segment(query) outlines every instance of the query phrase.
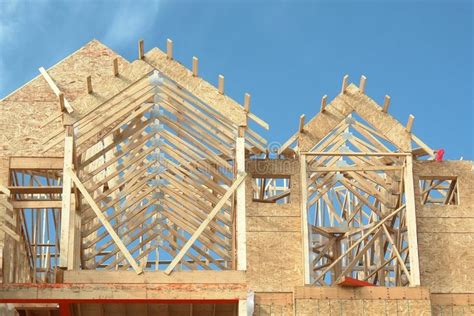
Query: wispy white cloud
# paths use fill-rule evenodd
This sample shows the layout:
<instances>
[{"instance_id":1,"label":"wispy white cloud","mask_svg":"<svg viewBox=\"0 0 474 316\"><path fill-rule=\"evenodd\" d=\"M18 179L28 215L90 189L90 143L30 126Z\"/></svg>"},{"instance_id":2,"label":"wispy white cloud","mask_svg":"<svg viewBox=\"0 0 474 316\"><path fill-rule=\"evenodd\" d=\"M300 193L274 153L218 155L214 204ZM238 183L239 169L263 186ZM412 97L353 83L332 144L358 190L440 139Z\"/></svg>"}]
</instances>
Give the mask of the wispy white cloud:
<instances>
[{"instance_id":1,"label":"wispy white cloud","mask_svg":"<svg viewBox=\"0 0 474 316\"><path fill-rule=\"evenodd\" d=\"M161 1L130 1L119 1L120 5L116 7L105 35L104 40L108 45L117 46L123 45L127 41L136 39L137 34L142 34L153 24L153 20L157 18L161 5Z\"/></svg>"}]
</instances>

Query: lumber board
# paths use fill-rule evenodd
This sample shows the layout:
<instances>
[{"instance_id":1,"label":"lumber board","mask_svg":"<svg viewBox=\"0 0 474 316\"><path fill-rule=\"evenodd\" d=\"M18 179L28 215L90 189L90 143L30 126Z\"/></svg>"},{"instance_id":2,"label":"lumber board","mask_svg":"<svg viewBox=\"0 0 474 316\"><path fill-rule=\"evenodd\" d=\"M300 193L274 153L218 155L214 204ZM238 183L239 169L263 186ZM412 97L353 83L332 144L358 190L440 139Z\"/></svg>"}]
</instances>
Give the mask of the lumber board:
<instances>
[{"instance_id":1,"label":"lumber board","mask_svg":"<svg viewBox=\"0 0 474 316\"><path fill-rule=\"evenodd\" d=\"M101 210L97 205L92 197L87 190L74 173L73 169L67 169L66 172L68 172L71 178L75 185L79 190L90 205L105 228L109 233L119 249L132 266L137 274L143 273L142 268L138 266L136 262L113 228L107 220Z\"/></svg>"},{"instance_id":2,"label":"lumber board","mask_svg":"<svg viewBox=\"0 0 474 316\"><path fill-rule=\"evenodd\" d=\"M64 157L19 157L15 156L10 158L10 169L21 170L63 170L63 163Z\"/></svg>"},{"instance_id":3,"label":"lumber board","mask_svg":"<svg viewBox=\"0 0 474 316\"><path fill-rule=\"evenodd\" d=\"M201 100L214 108L224 116L231 120L235 125L246 125L247 115L243 107L226 95L219 93L218 89L201 78L194 76L192 72L175 60L167 58L166 54L157 48L153 48L145 54L144 61L148 63L166 76L168 77Z\"/></svg>"},{"instance_id":4,"label":"lumber board","mask_svg":"<svg viewBox=\"0 0 474 316\"><path fill-rule=\"evenodd\" d=\"M244 173L239 174L239 175L232 185L222 197L220 201L216 205L199 227L193 234L177 255L170 264L165 271L166 274L170 274L176 265L181 260L192 245L198 238L210 222L221 209L224 204L239 186L245 179L247 175L244 171Z\"/></svg>"}]
</instances>

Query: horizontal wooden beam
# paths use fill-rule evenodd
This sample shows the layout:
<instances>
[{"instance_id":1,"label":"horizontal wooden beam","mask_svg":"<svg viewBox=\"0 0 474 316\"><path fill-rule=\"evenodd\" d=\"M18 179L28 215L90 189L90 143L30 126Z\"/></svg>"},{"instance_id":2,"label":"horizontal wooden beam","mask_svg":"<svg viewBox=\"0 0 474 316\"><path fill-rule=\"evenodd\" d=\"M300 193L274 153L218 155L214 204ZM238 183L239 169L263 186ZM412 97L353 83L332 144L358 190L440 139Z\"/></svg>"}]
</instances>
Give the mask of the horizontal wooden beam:
<instances>
[{"instance_id":1,"label":"horizontal wooden beam","mask_svg":"<svg viewBox=\"0 0 474 316\"><path fill-rule=\"evenodd\" d=\"M245 283L193 284L175 284L171 286L167 284L91 284L84 283L66 284L39 284L26 283L22 284L4 284L0 289L0 303L21 303L34 302L38 303L63 302L92 302L96 303L105 302L135 302L160 303L168 301L175 303L182 301L197 301L201 302L206 301L214 301L218 302L233 301L246 298L247 294L247 289Z\"/></svg>"},{"instance_id":2,"label":"horizontal wooden beam","mask_svg":"<svg viewBox=\"0 0 474 316\"><path fill-rule=\"evenodd\" d=\"M21 170L63 170L63 162L64 161L63 157L23 157L20 156L16 157L10 157L10 169Z\"/></svg>"},{"instance_id":3,"label":"horizontal wooden beam","mask_svg":"<svg viewBox=\"0 0 474 316\"><path fill-rule=\"evenodd\" d=\"M142 284L146 283L153 284L160 284L164 283L171 284L216 284L239 283L245 284L246 280L246 276L244 271L207 271L203 270L189 271L177 271L170 275L165 274L163 271L155 271L148 273L138 275L133 271L110 271L88 270L72 271L63 271L63 283L89 283L94 284L99 283L114 283L118 284L129 283L135 283Z\"/></svg>"},{"instance_id":4,"label":"horizontal wooden beam","mask_svg":"<svg viewBox=\"0 0 474 316\"><path fill-rule=\"evenodd\" d=\"M41 187L25 186L10 186L8 189L10 190L11 194L58 194L62 193L62 186L45 186Z\"/></svg>"},{"instance_id":5,"label":"horizontal wooden beam","mask_svg":"<svg viewBox=\"0 0 474 316\"><path fill-rule=\"evenodd\" d=\"M60 209L62 206L62 201L44 200L30 200L28 201L10 201L10 202L15 209L38 209L51 208L55 208Z\"/></svg>"},{"instance_id":6,"label":"horizontal wooden beam","mask_svg":"<svg viewBox=\"0 0 474 316\"><path fill-rule=\"evenodd\" d=\"M381 166L357 166L335 167L318 167L308 166L307 170L310 172L335 172L340 171L338 172L355 171L380 171L397 170L401 170L403 166L388 166L385 165Z\"/></svg>"},{"instance_id":7,"label":"horizontal wooden beam","mask_svg":"<svg viewBox=\"0 0 474 316\"><path fill-rule=\"evenodd\" d=\"M300 152L300 155L317 156L392 156L396 157L401 156L407 156L411 155L411 153L391 152Z\"/></svg>"}]
</instances>

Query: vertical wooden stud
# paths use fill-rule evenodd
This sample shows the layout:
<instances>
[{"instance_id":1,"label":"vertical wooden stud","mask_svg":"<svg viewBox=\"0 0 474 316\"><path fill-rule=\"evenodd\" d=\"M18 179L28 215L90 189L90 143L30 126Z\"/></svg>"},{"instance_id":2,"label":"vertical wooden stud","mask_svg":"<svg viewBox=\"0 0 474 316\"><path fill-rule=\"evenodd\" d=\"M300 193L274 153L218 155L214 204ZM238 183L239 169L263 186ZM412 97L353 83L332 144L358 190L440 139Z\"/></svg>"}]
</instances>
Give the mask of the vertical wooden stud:
<instances>
[{"instance_id":1,"label":"vertical wooden stud","mask_svg":"<svg viewBox=\"0 0 474 316\"><path fill-rule=\"evenodd\" d=\"M138 55L140 60L144 59L144 40L139 40L138 45Z\"/></svg>"},{"instance_id":2,"label":"vertical wooden stud","mask_svg":"<svg viewBox=\"0 0 474 316\"><path fill-rule=\"evenodd\" d=\"M173 59L173 41L171 39L167 39L167 56L169 59Z\"/></svg>"},{"instance_id":3,"label":"vertical wooden stud","mask_svg":"<svg viewBox=\"0 0 474 316\"><path fill-rule=\"evenodd\" d=\"M341 93L342 95L347 87L347 84L349 76L346 74L343 78L342 87L341 89Z\"/></svg>"},{"instance_id":4,"label":"vertical wooden stud","mask_svg":"<svg viewBox=\"0 0 474 316\"><path fill-rule=\"evenodd\" d=\"M310 265L309 253L310 245L309 239L310 235L309 235L307 211L307 180L306 155L300 155L300 181L301 199L300 204L301 210L301 222L303 250L303 256L302 256L304 272L304 281L303 285L307 285L311 284Z\"/></svg>"},{"instance_id":5,"label":"vertical wooden stud","mask_svg":"<svg viewBox=\"0 0 474 316\"><path fill-rule=\"evenodd\" d=\"M360 79L359 88L359 89L361 93L365 93L366 79L367 79L363 74Z\"/></svg>"},{"instance_id":6,"label":"vertical wooden stud","mask_svg":"<svg viewBox=\"0 0 474 316\"><path fill-rule=\"evenodd\" d=\"M86 80L87 82L87 90L88 94L91 94L93 91L92 85L91 76L87 76Z\"/></svg>"},{"instance_id":7,"label":"vertical wooden stud","mask_svg":"<svg viewBox=\"0 0 474 316\"><path fill-rule=\"evenodd\" d=\"M113 74L114 76L118 76L119 72L118 67L118 58L115 58L113 61Z\"/></svg>"},{"instance_id":8,"label":"vertical wooden stud","mask_svg":"<svg viewBox=\"0 0 474 316\"><path fill-rule=\"evenodd\" d=\"M390 105L391 97L389 95L385 95L385 97L382 111L385 113L389 112L388 111L389 105Z\"/></svg>"},{"instance_id":9,"label":"vertical wooden stud","mask_svg":"<svg viewBox=\"0 0 474 316\"><path fill-rule=\"evenodd\" d=\"M324 112L327 104L327 95L324 95L321 100L321 112Z\"/></svg>"},{"instance_id":10,"label":"vertical wooden stud","mask_svg":"<svg viewBox=\"0 0 474 316\"><path fill-rule=\"evenodd\" d=\"M304 130L305 116L303 113L300 117L299 124L299 129L298 129L301 134Z\"/></svg>"},{"instance_id":11,"label":"vertical wooden stud","mask_svg":"<svg viewBox=\"0 0 474 316\"><path fill-rule=\"evenodd\" d=\"M245 93L244 98L244 109L247 113L250 112L250 105L251 95L249 93Z\"/></svg>"},{"instance_id":12,"label":"vertical wooden stud","mask_svg":"<svg viewBox=\"0 0 474 316\"><path fill-rule=\"evenodd\" d=\"M236 191L236 220L237 242L237 270L246 271L247 266L246 249L247 249L246 244L246 184L244 183L238 187ZM238 132L238 136L236 140L236 165L238 174L245 172L245 134L246 126L239 126Z\"/></svg>"},{"instance_id":13,"label":"vertical wooden stud","mask_svg":"<svg viewBox=\"0 0 474 316\"><path fill-rule=\"evenodd\" d=\"M193 76L198 77L198 58L194 56L193 55L192 62L192 68Z\"/></svg>"},{"instance_id":14,"label":"vertical wooden stud","mask_svg":"<svg viewBox=\"0 0 474 316\"><path fill-rule=\"evenodd\" d=\"M223 75L219 75L218 78L218 87L219 93L224 94L224 77Z\"/></svg>"},{"instance_id":15,"label":"vertical wooden stud","mask_svg":"<svg viewBox=\"0 0 474 316\"><path fill-rule=\"evenodd\" d=\"M64 93L60 92L58 96L59 100L59 103L61 112L65 112L66 108L65 107L65 102Z\"/></svg>"},{"instance_id":16,"label":"vertical wooden stud","mask_svg":"<svg viewBox=\"0 0 474 316\"><path fill-rule=\"evenodd\" d=\"M415 118L411 113L408 118L407 124L406 127L407 132L411 133L414 121L414 117Z\"/></svg>"},{"instance_id":17,"label":"vertical wooden stud","mask_svg":"<svg viewBox=\"0 0 474 316\"><path fill-rule=\"evenodd\" d=\"M414 180L413 175L413 158L411 154L406 157L406 165L404 171L404 176L405 180L404 183L406 206L406 221L409 252L410 267L411 279L413 283L409 286L420 286L420 275L418 251L417 232L416 222L415 205Z\"/></svg>"},{"instance_id":18,"label":"vertical wooden stud","mask_svg":"<svg viewBox=\"0 0 474 316\"><path fill-rule=\"evenodd\" d=\"M67 170L73 168L73 142L74 144L73 135L73 126L66 126L65 136L64 151L63 178L62 198L61 221L60 259L59 266L63 268L72 269L72 263L70 259L72 254L68 253L72 250L70 247L74 234L74 230L75 224L74 225L75 216L74 211L71 207L71 198L72 180Z\"/></svg>"},{"instance_id":19,"label":"vertical wooden stud","mask_svg":"<svg viewBox=\"0 0 474 316\"><path fill-rule=\"evenodd\" d=\"M238 303L238 311L237 315L240 316L247 316L249 315L247 309L247 300L243 299L245 300L240 299Z\"/></svg>"}]
</instances>

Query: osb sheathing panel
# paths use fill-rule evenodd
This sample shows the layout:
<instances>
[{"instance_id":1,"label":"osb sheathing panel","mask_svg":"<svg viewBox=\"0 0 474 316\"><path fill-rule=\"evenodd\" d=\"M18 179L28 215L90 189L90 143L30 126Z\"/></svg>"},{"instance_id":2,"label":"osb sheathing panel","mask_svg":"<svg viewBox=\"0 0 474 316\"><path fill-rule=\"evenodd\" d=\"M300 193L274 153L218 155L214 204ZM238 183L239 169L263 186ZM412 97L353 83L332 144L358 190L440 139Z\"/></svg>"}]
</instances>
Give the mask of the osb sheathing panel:
<instances>
[{"instance_id":1,"label":"osb sheathing panel","mask_svg":"<svg viewBox=\"0 0 474 316\"><path fill-rule=\"evenodd\" d=\"M348 315L415 315L431 315L431 306L429 300L378 300L356 299L351 300L337 299L324 299L320 300L316 299L296 299L296 315L306 316L321 315L339 315L343 316Z\"/></svg>"},{"instance_id":2,"label":"osb sheathing panel","mask_svg":"<svg viewBox=\"0 0 474 316\"><path fill-rule=\"evenodd\" d=\"M264 167L280 175L290 175L290 191L290 203L280 205L273 203L260 203L252 201L251 176L246 180L247 220L247 284L250 289L256 292L292 292L295 286L303 285L302 244L299 189L299 169L297 165L291 170L282 168L283 162L274 161L275 165L271 166L272 161L264 162L247 162L247 172L253 176L252 171L260 170ZM263 307L261 313L267 312L267 307ZM292 164L297 163L292 160ZM259 169L256 164L260 164Z\"/></svg>"},{"instance_id":3,"label":"osb sheathing panel","mask_svg":"<svg viewBox=\"0 0 474 316\"><path fill-rule=\"evenodd\" d=\"M326 106L326 110L324 112L320 112L309 121L304 127L304 131L299 136L299 145L302 151L309 151L313 147L330 132L346 117L354 110L345 102L344 102L341 96L337 96Z\"/></svg>"},{"instance_id":4,"label":"osb sheathing panel","mask_svg":"<svg viewBox=\"0 0 474 316\"><path fill-rule=\"evenodd\" d=\"M162 72L171 79L205 103L211 106L217 111L232 121L235 125L246 125L247 120L246 115L241 105L229 97L224 94L219 93L218 89L206 81L199 77L195 77L191 71L177 61L168 59L166 54L157 48L154 48L146 53L144 60L157 69Z\"/></svg>"},{"instance_id":5,"label":"osb sheathing panel","mask_svg":"<svg viewBox=\"0 0 474 316\"><path fill-rule=\"evenodd\" d=\"M344 93L337 96L327 105L324 112L320 112L316 115L305 125L304 130L299 136L301 150L308 151L330 132L348 115L355 112L363 119L373 127L380 131L388 140L403 151L408 152L411 150L411 140L410 133L408 133L403 125L389 114L381 111L382 108L372 99L366 95L360 92L359 88L351 83L346 89Z\"/></svg>"},{"instance_id":6,"label":"osb sheathing panel","mask_svg":"<svg viewBox=\"0 0 474 316\"><path fill-rule=\"evenodd\" d=\"M403 151L411 151L411 138L410 133L408 133L403 125L389 114L381 111L381 107L372 99L366 95L360 92L357 86L350 84L347 88L342 96L341 96L344 101L351 106L354 111L363 119L373 127L382 132L384 136Z\"/></svg>"},{"instance_id":7,"label":"osb sheathing panel","mask_svg":"<svg viewBox=\"0 0 474 316\"><path fill-rule=\"evenodd\" d=\"M432 315L435 316L448 316L469 315L474 315L474 304L470 305L459 306L451 305L437 305L433 304L432 307Z\"/></svg>"},{"instance_id":8,"label":"osb sheathing panel","mask_svg":"<svg viewBox=\"0 0 474 316\"><path fill-rule=\"evenodd\" d=\"M293 159L267 160L251 159L253 160L246 160L246 171L254 177L288 177L292 175L299 175L299 160Z\"/></svg>"},{"instance_id":9,"label":"osb sheathing panel","mask_svg":"<svg viewBox=\"0 0 474 316\"><path fill-rule=\"evenodd\" d=\"M295 288L295 302L296 315L430 315L430 297L428 288L418 287L409 288L405 287L360 287L356 288L344 287L322 287L306 286Z\"/></svg>"},{"instance_id":10,"label":"osb sheathing panel","mask_svg":"<svg viewBox=\"0 0 474 316\"><path fill-rule=\"evenodd\" d=\"M15 156L42 155L43 147L42 142L47 136L62 126L58 99L41 74L19 89L0 101L0 156ZM119 61L119 70L129 63L98 41L93 40L77 51L54 66L47 70L49 74L60 90L65 94L65 98L71 103L80 96L86 94L86 77L92 75L93 85L97 85L112 76L112 60L117 57ZM62 144L43 155L50 156L62 156ZM42 125L54 117L59 117L56 121L44 127ZM74 104L76 110L81 111L81 104Z\"/></svg>"},{"instance_id":11,"label":"osb sheathing panel","mask_svg":"<svg viewBox=\"0 0 474 316\"><path fill-rule=\"evenodd\" d=\"M77 113L81 115L72 115L77 118L104 103L118 94L125 90L124 93L126 93L128 87L131 86L139 80L145 77L154 70L152 67L146 63L140 60L135 60L135 61L123 67L120 71L118 76L109 76L108 80L97 83L93 82L93 93L89 94L85 94L77 98L72 104L73 107L81 110Z\"/></svg>"},{"instance_id":12,"label":"osb sheathing panel","mask_svg":"<svg viewBox=\"0 0 474 316\"><path fill-rule=\"evenodd\" d=\"M431 294L432 314L435 315L474 315L474 293L469 294Z\"/></svg>"},{"instance_id":13,"label":"osb sheathing panel","mask_svg":"<svg viewBox=\"0 0 474 316\"><path fill-rule=\"evenodd\" d=\"M254 316L262 316L269 315L280 316L293 315L293 293L255 293L254 302Z\"/></svg>"},{"instance_id":14,"label":"osb sheathing panel","mask_svg":"<svg viewBox=\"0 0 474 316\"><path fill-rule=\"evenodd\" d=\"M422 286L429 286L433 293L474 293L474 275L469 271L474 271L474 252L471 247L474 243L474 175L471 161L446 161L442 162L430 161L417 161L414 165L414 176L416 188L416 208L421 282ZM459 205L449 205L445 206L433 205L421 205L420 191L418 187L421 177L457 177L459 197Z\"/></svg>"}]
</instances>

